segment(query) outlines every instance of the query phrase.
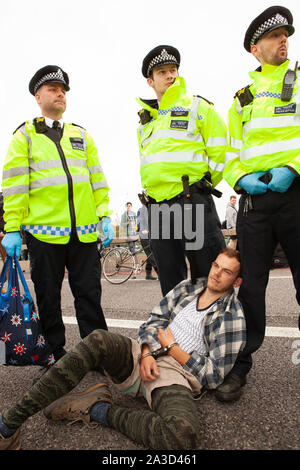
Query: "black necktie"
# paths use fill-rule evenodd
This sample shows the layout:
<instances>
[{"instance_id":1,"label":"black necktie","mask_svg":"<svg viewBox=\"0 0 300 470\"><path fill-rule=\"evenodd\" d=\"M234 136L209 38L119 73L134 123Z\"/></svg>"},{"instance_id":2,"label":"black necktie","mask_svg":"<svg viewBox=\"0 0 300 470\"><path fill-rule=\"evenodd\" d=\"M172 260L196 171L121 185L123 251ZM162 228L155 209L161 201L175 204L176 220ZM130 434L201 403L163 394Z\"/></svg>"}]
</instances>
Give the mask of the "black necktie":
<instances>
[{"instance_id":1,"label":"black necktie","mask_svg":"<svg viewBox=\"0 0 300 470\"><path fill-rule=\"evenodd\" d=\"M56 120L54 121L53 122L52 128L56 130L58 133L60 137L62 133L61 125L59 121Z\"/></svg>"}]
</instances>

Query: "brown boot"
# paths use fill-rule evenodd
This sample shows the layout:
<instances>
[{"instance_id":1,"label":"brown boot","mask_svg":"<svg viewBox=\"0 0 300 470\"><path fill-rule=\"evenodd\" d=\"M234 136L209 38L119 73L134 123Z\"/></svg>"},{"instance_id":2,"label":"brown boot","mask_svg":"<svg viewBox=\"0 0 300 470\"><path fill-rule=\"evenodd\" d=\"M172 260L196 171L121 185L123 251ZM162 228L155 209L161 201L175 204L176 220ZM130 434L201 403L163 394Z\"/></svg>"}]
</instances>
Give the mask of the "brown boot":
<instances>
[{"instance_id":1,"label":"brown boot","mask_svg":"<svg viewBox=\"0 0 300 470\"><path fill-rule=\"evenodd\" d=\"M4 438L0 433L0 451L3 450L19 450L21 449L20 436L20 427L13 435L7 438Z\"/></svg>"},{"instance_id":2,"label":"brown boot","mask_svg":"<svg viewBox=\"0 0 300 470\"><path fill-rule=\"evenodd\" d=\"M112 396L107 384L102 382L95 385L87 389L85 392L79 393L68 394L56 400L44 409L44 414L48 419L57 420L67 420L72 422L81 421L90 426L99 426L95 423L91 424L89 411L95 403L100 402L112 403Z\"/></svg>"}]
</instances>

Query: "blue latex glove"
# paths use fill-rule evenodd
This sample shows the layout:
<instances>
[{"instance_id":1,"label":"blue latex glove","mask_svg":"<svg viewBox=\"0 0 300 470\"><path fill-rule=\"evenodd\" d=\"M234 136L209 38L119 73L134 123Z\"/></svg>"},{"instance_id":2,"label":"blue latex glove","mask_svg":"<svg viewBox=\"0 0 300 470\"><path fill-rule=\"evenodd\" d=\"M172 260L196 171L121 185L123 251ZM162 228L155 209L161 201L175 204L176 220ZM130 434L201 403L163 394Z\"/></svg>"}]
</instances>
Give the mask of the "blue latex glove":
<instances>
[{"instance_id":1,"label":"blue latex glove","mask_svg":"<svg viewBox=\"0 0 300 470\"><path fill-rule=\"evenodd\" d=\"M109 217L104 217L106 218L102 219L102 230L106 238L105 238L103 243L104 247L108 246L112 241L114 237L114 230L112 226L111 221Z\"/></svg>"},{"instance_id":2,"label":"blue latex glove","mask_svg":"<svg viewBox=\"0 0 300 470\"><path fill-rule=\"evenodd\" d=\"M268 187L269 186L258 179L266 173L265 171L261 171L259 172L258 172L243 176L238 182L238 186L243 189L248 193L252 195L259 194L263 194L267 192Z\"/></svg>"},{"instance_id":3,"label":"blue latex glove","mask_svg":"<svg viewBox=\"0 0 300 470\"><path fill-rule=\"evenodd\" d=\"M272 175L272 179L268 185L268 188L274 192L285 193L289 188L293 182L296 176L295 174L286 167L283 167L279 168L274 168L269 171Z\"/></svg>"},{"instance_id":4,"label":"blue latex glove","mask_svg":"<svg viewBox=\"0 0 300 470\"><path fill-rule=\"evenodd\" d=\"M2 240L2 245L5 249L7 253L8 256L13 257L15 254L17 258L18 256L19 258L21 251L21 247L22 243L20 233L18 232L10 232L6 234L5 235Z\"/></svg>"}]
</instances>

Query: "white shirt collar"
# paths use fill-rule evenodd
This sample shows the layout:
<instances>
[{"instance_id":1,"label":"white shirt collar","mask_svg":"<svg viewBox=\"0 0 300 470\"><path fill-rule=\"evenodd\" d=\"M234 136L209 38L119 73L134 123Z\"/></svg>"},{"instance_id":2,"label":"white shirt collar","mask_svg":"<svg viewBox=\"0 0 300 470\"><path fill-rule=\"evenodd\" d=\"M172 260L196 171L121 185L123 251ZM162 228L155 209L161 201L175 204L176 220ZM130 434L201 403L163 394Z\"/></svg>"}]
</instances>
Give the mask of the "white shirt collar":
<instances>
[{"instance_id":1,"label":"white shirt collar","mask_svg":"<svg viewBox=\"0 0 300 470\"><path fill-rule=\"evenodd\" d=\"M48 117L44 116L42 116L46 119L45 120L47 126L52 128L54 120ZM58 120L59 124L60 123L62 129L64 124L63 119Z\"/></svg>"}]
</instances>

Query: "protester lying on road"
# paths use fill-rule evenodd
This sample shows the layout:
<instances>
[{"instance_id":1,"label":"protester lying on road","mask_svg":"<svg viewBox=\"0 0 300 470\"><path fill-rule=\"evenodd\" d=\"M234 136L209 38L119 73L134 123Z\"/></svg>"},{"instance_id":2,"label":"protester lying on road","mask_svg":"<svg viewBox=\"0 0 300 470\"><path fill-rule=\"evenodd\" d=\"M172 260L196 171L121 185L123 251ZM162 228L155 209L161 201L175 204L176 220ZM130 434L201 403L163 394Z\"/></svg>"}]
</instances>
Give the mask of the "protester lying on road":
<instances>
[{"instance_id":1,"label":"protester lying on road","mask_svg":"<svg viewBox=\"0 0 300 470\"><path fill-rule=\"evenodd\" d=\"M139 329L138 340L103 330L95 330L47 371L19 401L0 415L0 449L20 449L20 426L29 417L43 409L46 417L53 420L81 421L95 427L99 424L110 427L122 433L137 443L151 449L197 449L198 422L197 409L194 397L206 389L215 389L224 379L233 366L239 352L245 344L246 329L243 311L234 291L242 282L238 251L227 248L221 252L213 263L207 279L201 278L193 285L190 280L184 280L165 296L153 310L149 319ZM128 408L114 404L107 383L98 383L80 394L68 394L83 378L88 371L103 369L118 389L132 396L144 395L151 410Z\"/></svg>"}]
</instances>

